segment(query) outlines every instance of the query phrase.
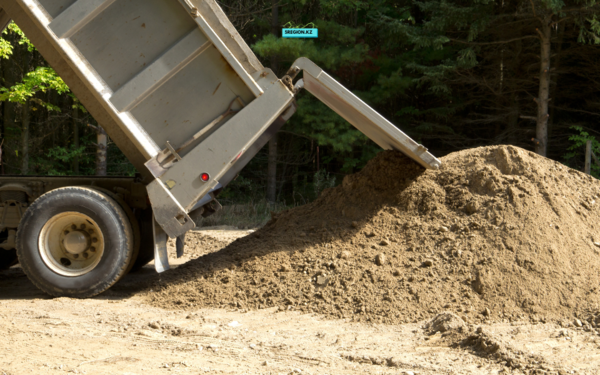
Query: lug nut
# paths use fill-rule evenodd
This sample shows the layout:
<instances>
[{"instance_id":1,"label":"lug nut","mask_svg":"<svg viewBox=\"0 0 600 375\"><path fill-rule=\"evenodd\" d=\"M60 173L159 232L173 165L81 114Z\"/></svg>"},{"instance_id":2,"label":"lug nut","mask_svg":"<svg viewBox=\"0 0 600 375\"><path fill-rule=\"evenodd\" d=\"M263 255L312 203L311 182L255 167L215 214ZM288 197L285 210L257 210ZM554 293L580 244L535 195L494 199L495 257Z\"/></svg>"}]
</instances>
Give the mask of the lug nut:
<instances>
[{"instance_id":1,"label":"lug nut","mask_svg":"<svg viewBox=\"0 0 600 375\"><path fill-rule=\"evenodd\" d=\"M65 230L64 233L66 235L70 233L68 230Z\"/></svg>"},{"instance_id":2,"label":"lug nut","mask_svg":"<svg viewBox=\"0 0 600 375\"><path fill-rule=\"evenodd\" d=\"M85 253L84 251L83 256L86 260L89 256L90 255L86 252Z\"/></svg>"},{"instance_id":3,"label":"lug nut","mask_svg":"<svg viewBox=\"0 0 600 375\"><path fill-rule=\"evenodd\" d=\"M74 223L73 225L72 223L71 228L73 230L77 229L77 227Z\"/></svg>"},{"instance_id":4,"label":"lug nut","mask_svg":"<svg viewBox=\"0 0 600 375\"><path fill-rule=\"evenodd\" d=\"M76 259L78 259L79 255L77 254L73 254L73 257Z\"/></svg>"},{"instance_id":5,"label":"lug nut","mask_svg":"<svg viewBox=\"0 0 600 375\"><path fill-rule=\"evenodd\" d=\"M95 252L96 250L96 248L95 247L91 247L90 250L91 252Z\"/></svg>"},{"instance_id":6,"label":"lug nut","mask_svg":"<svg viewBox=\"0 0 600 375\"><path fill-rule=\"evenodd\" d=\"M98 239L94 237L93 239L92 237L92 242L94 243L98 242Z\"/></svg>"},{"instance_id":7,"label":"lug nut","mask_svg":"<svg viewBox=\"0 0 600 375\"><path fill-rule=\"evenodd\" d=\"M86 229L86 225L85 224L81 224L80 228L82 229Z\"/></svg>"}]
</instances>

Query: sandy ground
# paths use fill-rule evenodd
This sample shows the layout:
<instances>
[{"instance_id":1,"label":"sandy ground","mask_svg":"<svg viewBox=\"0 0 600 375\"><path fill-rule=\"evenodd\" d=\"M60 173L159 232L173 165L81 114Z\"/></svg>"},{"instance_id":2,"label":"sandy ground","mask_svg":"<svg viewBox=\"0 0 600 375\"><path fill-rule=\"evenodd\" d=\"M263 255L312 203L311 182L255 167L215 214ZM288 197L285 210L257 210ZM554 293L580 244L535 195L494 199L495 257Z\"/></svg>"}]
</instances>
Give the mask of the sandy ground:
<instances>
[{"instance_id":1,"label":"sandy ground","mask_svg":"<svg viewBox=\"0 0 600 375\"><path fill-rule=\"evenodd\" d=\"M475 374L524 373L517 369L509 369L498 361L481 357L465 349L449 347L439 335L428 336L422 328L423 324L371 325L324 319L319 315L277 310L273 308L247 312L206 309L189 312L164 310L146 305L136 293L144 282L155 276L152 264L138 272L127 276L106 293L91 299L50 298L36 289L17 266L0 274L0 374L165 374L170 373L193 374L218 373L243 374L412 374ZM513 323L480 326L484 331L524 353L537 355L562 373L597 374L600 367L600 339L594 331L588 332L546 324ZM202 232L222 241L230 241L249 232L223 228ZM190 259L185 257L171 262L175 266Z\"/></svg>"}]
</instances>

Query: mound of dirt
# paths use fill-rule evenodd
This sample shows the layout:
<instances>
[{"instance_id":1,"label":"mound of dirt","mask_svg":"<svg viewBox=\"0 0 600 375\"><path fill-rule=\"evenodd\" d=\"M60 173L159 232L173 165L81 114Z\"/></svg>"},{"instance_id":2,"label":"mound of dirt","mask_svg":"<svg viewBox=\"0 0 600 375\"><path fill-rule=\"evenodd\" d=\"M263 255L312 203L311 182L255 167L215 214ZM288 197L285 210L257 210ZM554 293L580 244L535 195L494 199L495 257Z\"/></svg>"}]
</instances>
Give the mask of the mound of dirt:
<instances>
[{"instance_id":1,"label":"mound of dirt","mask_svg":"<svg viewBox=\"0 0 600 375\"><path fill-rule=\"evenodd\" d=\"M186 234L185 249L185 256L192 258L200 257L222 249L231 243L231 240L227 241L218 239L203 232L190 231ZM169 239L167 246L168 252L170 257L176 257L176 243L175 239Z\"/></svg>"},{"instance_id":2,"label":"mound of dirt","mask_svg":"<svg viewBox=\"0 0 600 375\"><path fill-rule=\"evenodd\" d=\"M600 263L600 181L525 150L509 146L498 146L466 150L445 156L441 170L426 170L398 152L382 152L359 173L346 177L340 186L327 190L313 203L277 214L265 227L217 252L203 256L161 276L146 296L152 304L166 308L217 307L252 309L277 306L281 309L315 312L338 318L387 323L415 322L434 317L438 312L451 311L470 323L485 320L533 320L587 318L592 325L599 307Z\"/></svg>"}]
</instances>

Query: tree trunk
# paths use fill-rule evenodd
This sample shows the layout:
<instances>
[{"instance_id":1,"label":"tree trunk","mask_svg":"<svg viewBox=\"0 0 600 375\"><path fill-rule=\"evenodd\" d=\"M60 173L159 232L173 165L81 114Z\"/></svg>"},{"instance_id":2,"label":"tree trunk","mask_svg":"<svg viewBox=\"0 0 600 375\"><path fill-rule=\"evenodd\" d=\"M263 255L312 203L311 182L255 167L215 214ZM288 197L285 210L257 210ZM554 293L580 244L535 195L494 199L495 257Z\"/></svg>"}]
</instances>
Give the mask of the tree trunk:
<instances>
[{"instance_id":1,"label":"tree trunk","mask_svg":"<svg viewBox=\"0 0 600 375\"><path fill-rule=\"evenodd\" d=\"M517 90L512 90L509 100L509 106L511 115L509 116L507 124L507 139L509 144L516 145L520 143L522 134L520 134L519 121L521 109L520 104L519 95ZM522 47L522 40L515 41L515 46L511 55L512 59L507 66L506 72L512 72L515 76L523 74L521 71L522 67L521 57Z\"/></svg>"},{"instance_id":2,"label":"tree trunk","mask_svg":"<svg viewBox=\"0 0 600 375\"><path fill-rule=\"evenodd\" d=\"M22 152L22 159L21 174L26 176L29 172L29 128L30 122L29 105L28 101L24 101L26 102L21 106L22 110L21 116L22 116L21 136Z\"/></svg>"},{"instance_id":3,"label":"tree trunk","mask_svg":"<svg viewBox=\"0 0 600 375\"><path fill-rule=\"evenodd\" d=\"M72 112L73 126L73 146L76 151L80 145L79 132L79 115L78 108L74 107ZM73 173L77 175L79 174L79 156L75 156L73 159L72 164ZM75 101L73 104L76 105Z\"/></svg>"},{"instance_id":4,"label":"tree trunk","mask_svg":"<svg viewBox=\"0 0 600 375\"><path fill-rule=\"evenodd\" d=\"M552 134L555 109L557 99L558 83L558 77L560 66L560 61L565 30L565 23L563 22L558 24L558 40L555 45L555 57L553 66L552 71L554 72L550 76L552 81L553 76L553 82L552 87L550 92L553 103L549 110L548 136L550 137Z\"/></svg>"},{"instance_id":5,"label":"tree trunk","mask_svg":"<svg viewBox=\"0 0 600 375\"><path fill-rule=\"evenodd\" d=\"M3 104L3 115L2 138L2 144L7 143L6 136L6 129L8 129L11 123L14 122L14 112L13 108L12 103L8 102L9 101L5 101L1 104ZM4 162L1 165L1 172L4 176L5 172L4 167Z\"/></svg>"},{"instance_id":6,"label":"tree trunk","mask_svg":"<svg viewBox=\"0 0 600 375\"><path fill-rule=\"evenodd\" d=\"M98 126L97 129L97 141L96 164L96 176L107 176L107 137L106 133L102 127Z\"/></svg>"},{"instance_id":7,"label":"tree trunk","mask_svg":"<svg viewBox=\"0 0 600 375\"><path fill-rule=\"evenodd\" d=\"M269 147L267 179L267 201L270 203L276 203L277 183L276 177L277 169L277 135L276 133L269 142ZM278 6L276 6L279 0L272 0L273 7L272 10L272 32L276 37L278 34L279 21L278 16ZM271 68L276 75L278 74L278 63L276 55L271 57Z\"/></svg>"},{"instance_id":8,"label":"tree trunk","mask_svg":"<svg viewBox=\"0 0 600 375\"><path fill-rule=\"evenodd\" d=\"M2 137L4 141L4 150L9 151L5 155L5 160L9 159L15 152L10 152L9 140L7 140L7 129L14 127L15 119L15 104L8 101L3 101L3 130ZM2 59L2 66L4 82L4 86L8 88L13 86L15 81L15 72L12 59ZM3 37L11 42L11 32L7 35ZM2 174L5 174L4 163L2 165Z\"/></svg>"},{"instance_id":9,"label":"tree trunk","mask_svg":"<svg viewBox=\"0 0 600 375\"><path fill-rule=\"evenodd\" d=\"M535 152L543 156L547 156L548 132L548 117L549 119L548 107L550 87L550 70L551 48L551 25L550 27L551 17L545 18L540 31L541 44L540 59L540 71L539 92L538 96L535 100L537 103L538 112L537 116L536 133Z\"/></svg>"},{"instance_id":10,"label":"tree trunk","mask_svg":"<svg viewBox=\"0 0 600 375\"><path fill-rule=\"evenodd\" d=\"M268 168L267 179L267 199L269 203L276 203L276 194L277 182L276 178L277 160L277 140L278 136L276 133L269 142Z\"/></svg>"},{"instance_id":11,"label":"tree trunk","mask_svg":"<svg viewBox=\"0 0 600 375\"><path fill-rule=\"evenodd\" d=\"M21 174L25 175L29 174L29 142L30 128L29 130L30 122L29 103L27 98L21 106L21 139L22 155ZM21 55L23 78L29 71L30 54L24 46L20 46L19 50Z\"/></svg>"},{"instance_id":12,"label":"tree trunk","mask_svg":"<svg viewBox=\"0 0 600 375\"><path fill-rule=\"evenodd\" d=\"M271 29L272 34L278 37L279 33L279 26L278 8L277 3L278 5L279 0L272 0L272 20L271 24L272 30ZM278 65L277 56L271 56L271 68L276 75L278 75Z\"/></svg>"}]
</instances>

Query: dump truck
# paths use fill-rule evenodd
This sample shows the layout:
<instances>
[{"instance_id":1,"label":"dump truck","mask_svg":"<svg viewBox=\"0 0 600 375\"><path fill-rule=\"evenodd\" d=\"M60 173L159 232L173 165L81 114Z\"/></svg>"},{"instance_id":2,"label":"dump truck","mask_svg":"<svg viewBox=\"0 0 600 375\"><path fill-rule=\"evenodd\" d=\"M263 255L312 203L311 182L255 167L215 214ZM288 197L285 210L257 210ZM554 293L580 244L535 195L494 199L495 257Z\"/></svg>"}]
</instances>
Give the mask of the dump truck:
<instances>
[{"instance_id":1,"label":"dump truck","mask_svg":"<svg viewBox=\"0 0 600 375\"><path fill-rule=\"evenodd\" d=\"M13 19L138 171L135 178L0 176L0 270L18 262L29 279L39 288L50 295L83 298L103 293L127 273L154 260L156 272L168 270L167 239L176 238L178 256L183 252L183 237L201 218L219 210L218 195L296 111L296 95L302 90L307 90L384 149L401 151L426 168L440 168L440 161L307 58L298 58L282 78L263 66L214 0L0 0L0 28L6 27Z\"/></svg>"}]
</instances>

